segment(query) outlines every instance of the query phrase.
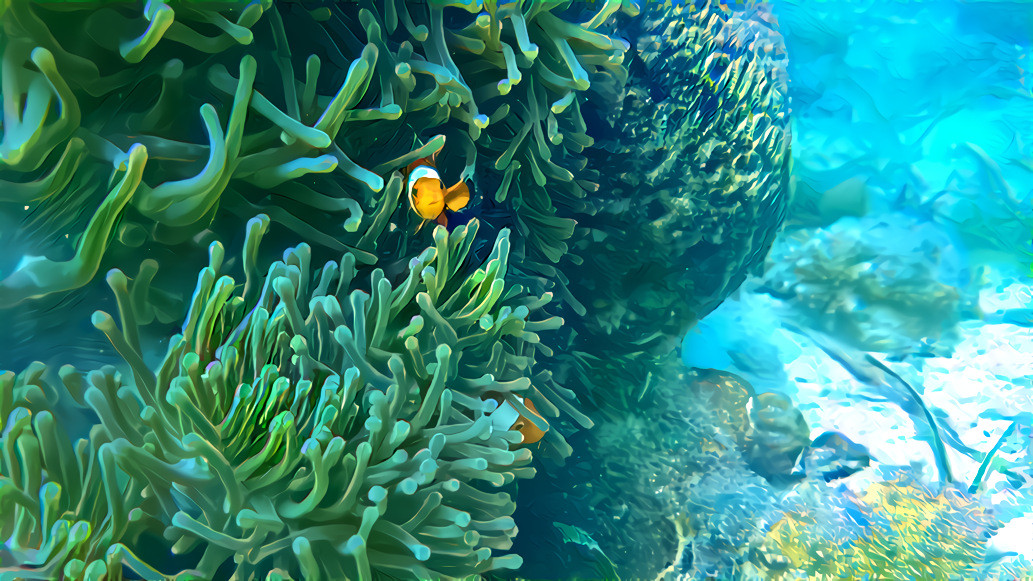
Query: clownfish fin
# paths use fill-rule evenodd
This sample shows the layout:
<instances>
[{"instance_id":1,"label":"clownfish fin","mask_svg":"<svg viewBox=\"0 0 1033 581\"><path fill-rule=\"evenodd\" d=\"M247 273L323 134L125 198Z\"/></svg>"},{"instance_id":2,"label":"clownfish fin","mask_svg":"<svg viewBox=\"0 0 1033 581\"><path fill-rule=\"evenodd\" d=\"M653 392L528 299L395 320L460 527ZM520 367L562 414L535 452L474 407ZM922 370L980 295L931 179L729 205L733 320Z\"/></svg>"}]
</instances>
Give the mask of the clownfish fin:
<instances>
[{"instance_id":1,"label":"clownfish fin","mask_svg":"<svg viewBox=\"0 0 1033 581\"><path fill-rule=\"evenodd\" d=\"M458 211L466 207L470 200L470 194L469 189L465 181L461 181L447 189L444 195L444 201L448 209L452 211Z\"/></svg>"},{"instance_id":2,"label":"clownfish fin","mask_svg":"<svg viewBox=\"0 0 1033 581\"><path fill-rule=\"evenodd\" d=\"M419 232L422 228L427 222L427 220L423 219L425 220L421 220L421 221L414 233L414 235L418 234Z\"/></svg>"},{"instance_id":3,"label":"clownfish fin","mask_svg":"<svg viewBox=\"0 0 1033 581\"><path fill-rule=\"evenodd\" d=\"M435 221L439 224L447 227L447 218L444 212L442 212L436 219Z\"/></svg>"},{"instance_id":4,"label":"clownfish fin","mask_svg":"<svg viewBox=\"0 0 1033 581\"><path fill-rule=\"evenodd\" d=\"M425 157L416 160L412 162L406 167L404 172L406 177L419 167L422 166L436 167L432 158Z\"/></svg>"}]
</instances>

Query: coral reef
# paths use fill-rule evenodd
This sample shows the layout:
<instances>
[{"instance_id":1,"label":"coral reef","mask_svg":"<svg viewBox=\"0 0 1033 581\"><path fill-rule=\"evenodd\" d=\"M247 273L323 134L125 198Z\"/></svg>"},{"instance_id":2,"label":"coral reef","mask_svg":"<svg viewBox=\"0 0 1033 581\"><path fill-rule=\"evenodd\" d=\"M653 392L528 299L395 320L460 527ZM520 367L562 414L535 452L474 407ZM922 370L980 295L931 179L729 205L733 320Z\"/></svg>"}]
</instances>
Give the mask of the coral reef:
<instances>
[{"instance_id":1,"label":"coral reef","mask_svg":"<svg viewBox=\"0 0 1033 581\"><path fill-rule=\"evenodd\" d=\"M569 291L585 307L583 316L565 315L569 347L557 351L556 379L577 391L584 410L597 425L590 433L571 436L574 453L562 469L551 470L521 487L519 525L531 534L516 538L517 552L540 557L520 571L530 577L544 577L569 564L549 549L560 542L557 532L535 522L547 513L555 520L590 531L604 553L614 560L622 577L654 577L677 551L675 522L655 516L676 514L686 494L656 494L666 481L704 472L708 463L687 452L715 430L710 426L687 428L683 410L700 409L685 402L683 370L674 350L687 328L723 300L763 260L784 215L789 133L786 126L784 60L770 16L763 9L733 10L708 2L677 6L645 2L638 17L616 19L614 26L629 42L627 83L615 86L593 83L582 113L596 144L585 151L586 173L601 186L587 201L592 210L576 217L578 225L569 245L572 264L561 263Z\"/></svg>"},{"instance_id":2,"label":"coral reef","mask_svg":"<svg viewBox=\"0 0 1033 581\"><path fill-rule=\"evenodd\" d=\"M619 30L629 38L628 83L597 92L583 109L597 144L585 152L589 170L601 186L591 198L592 213L579 218L570 253L584 261L564 269L572 293L589 310L584 317L570 319L575 333L566 354L571 359L564 378L587 387L585 398L591 405L620 413L628 393L638 391L675 348L689 327L715 307L743 281L748 272L760 267L784 216L789 134L786 124L784 58L770 15L761 8L733 11L714 1L682 5L644 4L639 17L618 19Z\"/></svg>"},{"instance_id":3,"label":"coral reef","mask_svg":"<svg viewBox=\"0 0 1033 581\"><path fill-rule=\"evenodd\" d=\"M783 394L775 393L762 393L754 396L750 413L750 423L751 429L747 436L745 457L753 471L771 481L781 483L790 478L798 459L810 443L810 429L801 412L796 408L791 399Z\"/></svg>"},{"instance_id":4,"label":"coral reef","mask_svg":"<svg viewBox=\"0 0 1033 581\"><path fill-rule=\"evenodd\" d=\"M798 572L817 579L841 578L843 574L899 578L948 579L974 577L983 561L986 542L994 527L994 519L972 496L951 487L936 493L905 476L897 480L872 484L860 498L842 490L838 495L821 492L822 501L808 503L805 508L788 511L771 529L766 542L777 549L788 562L781 563L784 572L773 578L796 578Z\"/></svg>"},{"instance_id":5,"label":"coral reef","mask_svg":"<svg viewBox=\"0 0 1033 581\"><path fill-rule=\"evenodd\" d=\"M779 501L786 485L800 481L803 475L791 479L792 464L771 466L762 457L798 454L810 443L804 423L802 445L795 429L799 413L794 407L772 409L783 403L775 394L755 394L751 385L730 373L691 374L675 360L641 392L623 416L603 420L590 431L573 436L574 453L567 462L571 480L563 491L548 489L540 477L522 486L520 500L529 514L590 530L602 553L613 560L621 577L637 579L698 573L729 579L749 562L751 548L762 540L769 525L779 519ZM544 538L543 545L555 532L531 521L516 542L516 547L534 546L526 539ZM545 577L550 563L541 558L520 570L529 577ZM582 563L563 561L561 566L575 576L591 576L593 570Z\"/></svg>"},{"instance_id":6,"label":"coral reef","mask_svg":"<svg viewBox=\"0 0 1033 581\"><path fill-rule=\"evenodd\" d=\"M641 341L657 330L679 338L688 325L712 310L763 260L786 211L783 192L789 140L785 104L784 53L763 9L735 13L712 3L668 7L652 2L639 18L627 24L632 44L629 82L617 96L591 102L603 135L591 153L591 166L600 172L601 191L594 202L599 211L583 224L600 245L614 250L591 255L592 264L576 271L590 278L580 283L601 315L593 324L603 331ZM616 286L598 278L603 271L620 282ZM667 322L660 330L649 325L654 319Z\"/></svg>"},{"instance_id":7,"label":"coral reef","mask_svg":"<svg viewBox=\"0 0 1033 581\"><path fill-rule=\"evenodd\" d=\"M929 224L901 214L876 219L842 220L827 228L798 230L786 236L772 249L761 290L785 301L787 312L802 324L839 338L856 349L900 356L910 353L931 353L949 355L960 338L957 327L960 321L978 316L977 295L973 281L950 238L933 230Z\"/></svg>"}]
</instances>

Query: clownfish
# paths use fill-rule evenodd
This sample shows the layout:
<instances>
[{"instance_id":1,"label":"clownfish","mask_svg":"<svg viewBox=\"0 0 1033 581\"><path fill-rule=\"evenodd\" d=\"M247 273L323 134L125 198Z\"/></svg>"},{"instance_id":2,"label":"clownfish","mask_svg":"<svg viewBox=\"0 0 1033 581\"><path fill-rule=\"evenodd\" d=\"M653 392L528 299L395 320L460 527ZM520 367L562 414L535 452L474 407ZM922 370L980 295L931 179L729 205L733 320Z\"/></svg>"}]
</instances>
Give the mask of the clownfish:
<instances>
[{"instance_id":1,"label":"clownfish","mask_svg":"<svg viewBox=\"0 0 1033 581\"><path fill-rule=\"evenodd\" d=\"M541 440L545 436L545 431L541 430L528 418L520 414L514 406L499 394L492 394L489 398L499 402L499 406L489 415L492 421L492 428L497 431L518 430L522 437L521 444L532 444ZM539 419L545 421L537 411L530 399L515 396L527 409L531 413Z\"/></svg>"},{"instance_id":2,"label":"clownfish","mask_svg":"<svg viewBox=\"0 0 1033 581\"><path fill-rule=\"evenodd\" d=\"M453 213L466 207L470 200L469 188L465 182L461 181L446 189L435 165L437 151L429 158L423 158L415 161L406 168L408 198L413 211L423 219L416 231L417 233L427 221L432 220L447 227L446 208Z\"/></svg>"}]
</instances>

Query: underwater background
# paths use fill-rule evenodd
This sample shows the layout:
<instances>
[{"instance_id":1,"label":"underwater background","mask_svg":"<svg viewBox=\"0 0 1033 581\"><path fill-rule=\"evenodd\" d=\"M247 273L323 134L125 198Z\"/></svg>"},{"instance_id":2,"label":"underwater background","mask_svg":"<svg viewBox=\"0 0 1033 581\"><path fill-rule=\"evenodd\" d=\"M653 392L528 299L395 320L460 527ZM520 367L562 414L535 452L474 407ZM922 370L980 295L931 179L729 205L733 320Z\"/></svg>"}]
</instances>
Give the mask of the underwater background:
<instances>
[{"instance_id":1,"label":"underwater background","mask_svg":"<svg viewBox=\"0 0 1033 581\"><path fill-rule=\"evenodd\" d=\"M968 0L889 1L430 0L139 2L0 0L0 321L0 579L1031 579L1033 571L1033 77L1030 69L1033 4Z\"/></svg>"},{"instance_id":2,"label":"underwater background","mask_svg":"<svg viewBox=\"0 0 1033 581\"><path fill-rule=\"evenodd\" d=\"M729 370L761 388L791 396L814 435L833 431L865 449L871 465L835 483L859 497L871 496L881 481L900 479L938 490L966 487L997 520L988 534L986 561L1027 564L1033 551L1033 521L1030 517L1031 362L1030 279L1033 107L1029 61L1033 6L1018 2L773 2L788 52L793 135L792 201L785 226L767 259L767 269L709 315L685 338L683 358L691 365ZM872 578L1027 578L1029 564L963 574L940 563L918 575L892 567L874 568ZM850 569L813 567L808 574L861 577ZM911 533L937 549L927 528Z\"/></svg>"}]
</instances>

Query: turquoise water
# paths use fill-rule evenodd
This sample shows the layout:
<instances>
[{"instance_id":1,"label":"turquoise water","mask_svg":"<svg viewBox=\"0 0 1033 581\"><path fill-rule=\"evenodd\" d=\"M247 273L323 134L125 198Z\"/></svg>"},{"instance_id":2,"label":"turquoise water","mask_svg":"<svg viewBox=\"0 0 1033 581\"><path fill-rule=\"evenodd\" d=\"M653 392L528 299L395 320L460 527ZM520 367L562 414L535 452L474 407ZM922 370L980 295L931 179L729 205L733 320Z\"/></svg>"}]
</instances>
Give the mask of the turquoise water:
<instances>
[{"instance_id":1,"label":"turquoise water","mask_svg":"<svg viewBox=\"0 0 1033 581\"><path fill-rule=\"evenodd\" d=\"M793 202L786 225L769 256L767 273L752 279L685 336L682 358L690 366L728 370L748 379L757 389L789 394L808 418L813 436L831 429L867 448L873 464L838 482L859 494L893 470L903 470L932 485L944 479L928 422L901 384L865 361L869 353L916 387L922 402L937 420L953 480L966 484L982 478L983 503L997 513L1003 525L990 539L991 554L1005 562L1032 558L1033 519L1030 493L1033 333L1027 314L1033 295L1030 265L1033 212L1033 82L1030 55L1033 8L1022 2L774 2L773 8L786 44L793 123ZM1000 440L996 474L980 471L981 462ZM982 573L988 578L1012 578L1001 571Z\"/></svg>"}]
</instances>

